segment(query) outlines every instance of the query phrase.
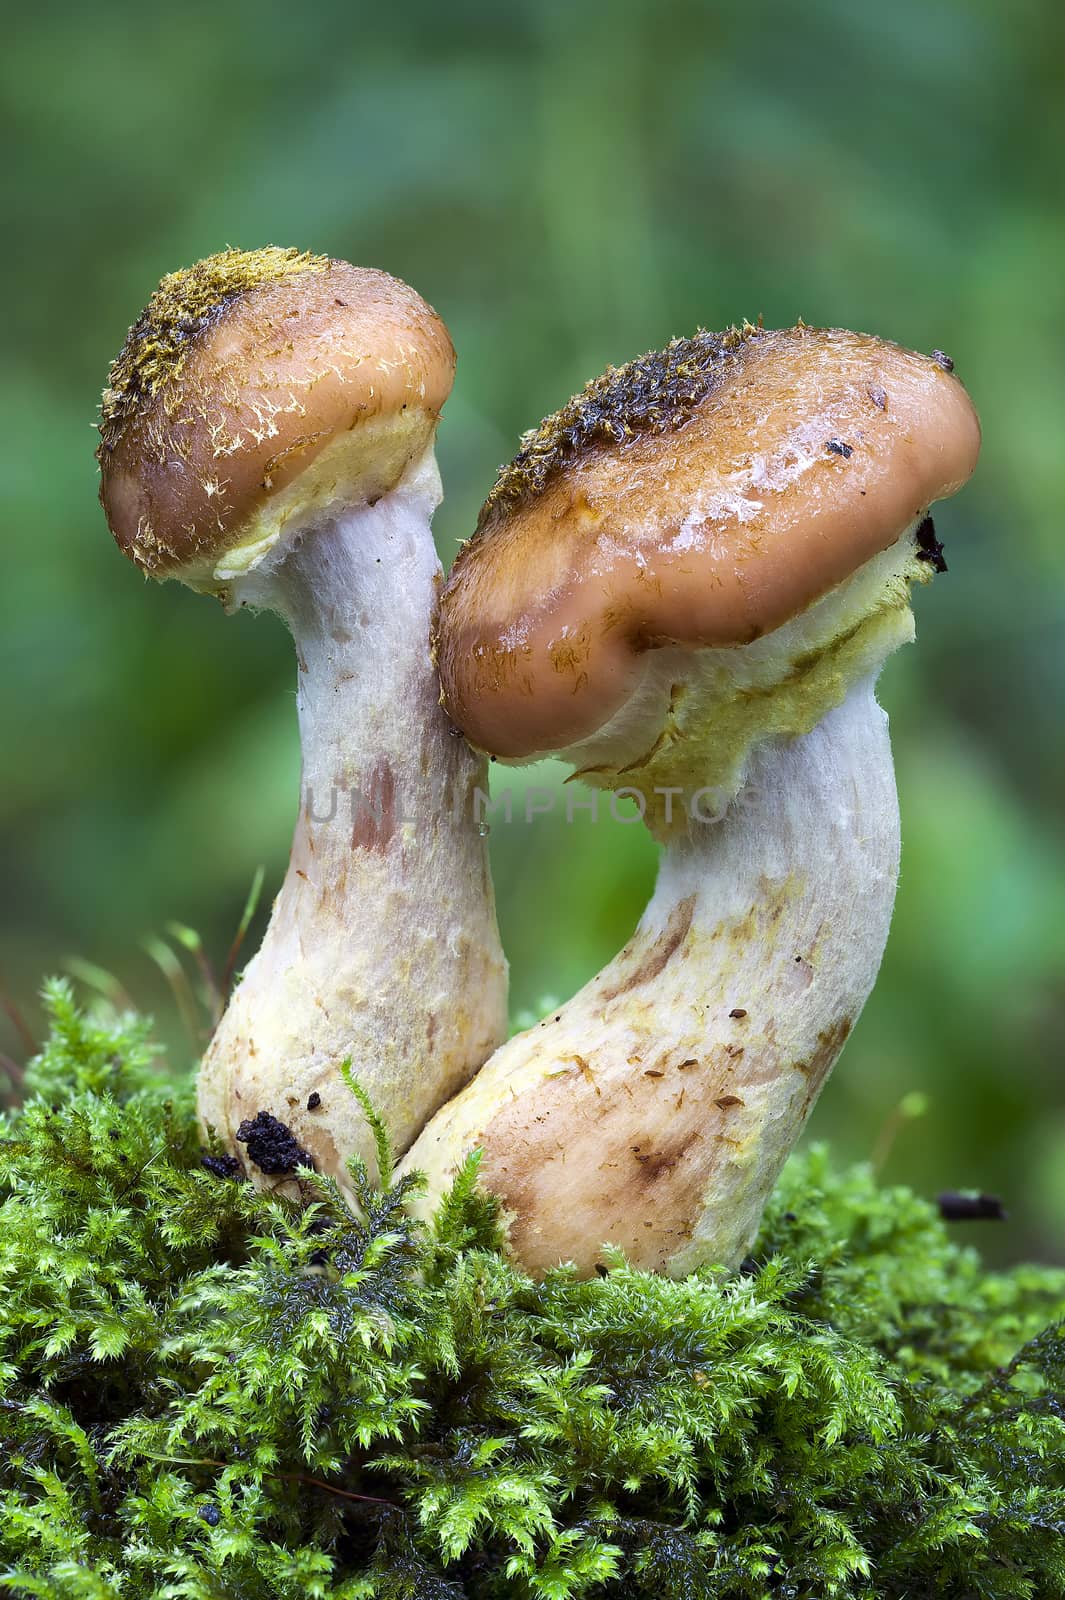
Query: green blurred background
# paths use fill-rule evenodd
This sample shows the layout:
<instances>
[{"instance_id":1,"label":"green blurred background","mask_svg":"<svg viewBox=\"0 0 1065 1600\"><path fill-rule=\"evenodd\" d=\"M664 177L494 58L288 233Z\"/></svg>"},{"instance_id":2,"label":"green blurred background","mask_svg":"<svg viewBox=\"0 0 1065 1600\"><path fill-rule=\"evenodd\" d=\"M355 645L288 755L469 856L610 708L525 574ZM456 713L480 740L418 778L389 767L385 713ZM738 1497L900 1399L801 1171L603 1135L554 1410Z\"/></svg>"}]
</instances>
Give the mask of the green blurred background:
<instances>
[{"instance_id":1,"label":"green blurred background","mask_svg":"<svg viewBox=\"0 0 1065 1600\"><path fill-rule=\"evenodd\" d=\"M896 918L880 983L813 1119L844 1156L884 1155L884 1173L929 1191L965 1184L1002 1191L1012 1221L978 1236L992 1254L1065 1259L1065 850L1062 839L1065 550L1060 535L1065 226L1065 10L1054 0L893 0L893 4L536 0L266 6L246 0L163 8L57 1L21 13L0 54L7 131L3 457L6 554L0 584L0 983L36 1030L38 979L73 955L110 970L159 1021L175 1061L195 1049L143 941L178 917L224 953L258 862L272 893L282 877L299 782L290 643L275 618L235 618L175 585L148 588L113 547L96 502L93 411L111 357L161 273L226 245L294 244L383 267L415 284L445 315L461 357L439 449L447 495L436 525L447 562L519 433L602 368L680 333L745 317L849 325L952 354L983 415L986 451L974 485L936 514L951 572L917 597L919 645L888 664L881 691L893 721L903 815L904 863ZM653 851L641 829L560 820L493 829L492 848L516 1011L570 992L625 940L653 881ZM890 1139L894 1107L918 1092L928 1109ZM0 1049L23 1055L18 1029L0 1015Z\"/></svg>"}]
</instances>

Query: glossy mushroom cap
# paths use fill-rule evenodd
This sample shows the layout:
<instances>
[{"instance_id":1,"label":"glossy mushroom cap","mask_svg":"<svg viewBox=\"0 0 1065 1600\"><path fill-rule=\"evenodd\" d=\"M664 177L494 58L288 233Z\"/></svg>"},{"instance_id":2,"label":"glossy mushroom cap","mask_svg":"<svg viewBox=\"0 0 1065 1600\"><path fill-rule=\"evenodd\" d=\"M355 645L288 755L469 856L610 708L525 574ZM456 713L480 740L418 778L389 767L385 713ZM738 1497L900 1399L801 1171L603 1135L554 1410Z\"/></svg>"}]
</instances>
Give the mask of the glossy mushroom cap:
<instances>
[{"instance_id":1,"label":"glossy mushroom cap","mask_svg":"<svg viewBox=\"0 0 1065 1600\"><path fill-rule=\"evenodd\" d=\"M900 539L932 502L956 491L972 474L981 439L975 410L946 357L928 358L876 337L835 329L763 330L749 325L721 334L702 332L603 375L525 438L514 462L503 470L442 593L437 636L438 661L448 713L477 747L516 761L582 744L612 720L637 689L649 653L671 646L724 650L747 645L794 619Z\"/></svg>"},{"instance_id":2,"label":"glossy mushroom cap","mask_svg":"<svg viewBox=\"0 0 1065 1600\"><path fill-rule=\"evenodd\" d=\"M292 533L308 513L327 511L332 500L372 500L395 485L405 466L428 445L453 379L454 351L443 321L412 289L383 272L289 249L271 248L250 252L228 250L164 278L134 326L109 374L100 423L101 500L119 547L147 574L215 591L259 563L277 542Z\"/></svg>"}]
</instances>

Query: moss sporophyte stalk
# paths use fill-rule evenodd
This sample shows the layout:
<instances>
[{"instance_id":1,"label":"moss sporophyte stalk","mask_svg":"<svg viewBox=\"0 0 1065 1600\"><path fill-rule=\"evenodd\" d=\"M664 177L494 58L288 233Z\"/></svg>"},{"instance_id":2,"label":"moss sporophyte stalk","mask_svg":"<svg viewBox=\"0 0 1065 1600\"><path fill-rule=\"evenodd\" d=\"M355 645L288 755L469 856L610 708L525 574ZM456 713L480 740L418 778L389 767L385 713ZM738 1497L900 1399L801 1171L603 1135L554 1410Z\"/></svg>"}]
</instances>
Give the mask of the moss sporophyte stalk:
<instances>
[{"instance_id":1,"label":"moss sporophyte stalk","mask_svg":"<svg viewBox=\"0 0 1065 1600\"><path fill-rule=\"evenodd\" d=\"M788 1167L751 1257L738 1275L705 1268L679 1283L634 1269L607 1252L587 1282L560 1268L533 1282L501 1254L492 1204L477 1192L471 1163L426 1226L407 1215L414 1178L377 1188L355 1163L356 1217L333 1182L304 1167L283 1193L262 1192L202 1154L188 1084L161 1075L142 1020L80 1013L64 984L50 985L51 1038L27 1072L27 1102L0 1125L0 1588L14 1596L282 1600L616 1600L644 1596L660 1600L910 1600L943 1596L1054 1600L1065 1588L1065 1273L1028 1266L993 1274L950 1239L934 1208L905 1189L880 1189L865 1168L834 1174L822 1150Z\"/></svg>"}]
</instances>

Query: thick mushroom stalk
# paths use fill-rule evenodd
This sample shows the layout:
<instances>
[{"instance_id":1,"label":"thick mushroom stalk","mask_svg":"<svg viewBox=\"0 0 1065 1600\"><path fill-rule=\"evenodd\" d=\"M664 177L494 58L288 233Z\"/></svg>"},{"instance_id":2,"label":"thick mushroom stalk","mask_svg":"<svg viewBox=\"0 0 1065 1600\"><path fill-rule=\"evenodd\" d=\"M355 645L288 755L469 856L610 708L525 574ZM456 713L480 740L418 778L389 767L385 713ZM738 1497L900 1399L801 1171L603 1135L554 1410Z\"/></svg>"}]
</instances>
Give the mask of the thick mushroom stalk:
<instances>
[{"instance_id":1,"label":"thick mushroom stalk","mask_svg":"<svg viewBox=\"0 0 1065 1600\"><path fill-rule=\"evenodd\" d=\"M898 864L898 823L888 737L872 688L886 656L913 636L908 588L943 566L927 507L968 480L980 445L977 418L949 363L843 330L745 328L695 336L607 373L529 435L498 481L442 595L437 648L449 712L477 746L511 762L555 752L592 784L635 796L664 849L657 891L634 937L612 964L550 1019L502 1047L420 1135L406 1161L429 1172L431 1202L470 1150L481 1149L483 1183L501 1199L515 1254L535 1272L567 1258L589 1273L604 1242L623 1246L635 1264L678 1275L706 1261L734 1263L750 1245L767 1195L874 981L887 933Z\"/></svg>"},{"instance_id":2,"label":"thick mushroom stalk","mask_svg":"<svg viewBox=\"0 0 1065 1600\"><path fill-rule=\"evenodd\" d=\"M372 1132L340 1073L347 1059L402 1151L437 1106L460 1087L504 1035L506 984L486 855L472 794L485 770L442 712L430 640L440 572L429 523L441 493L433 452L435 429L454 376L454 351L442 320L413 290L384 273L290 250L225 251L162 280L112 368L101 411L101 499L121 549L149 576L178 579L228 605L277 610L287 621L296 643L304 783L290 866L261 949L246 971L208 1049L198 1078L200 1121L246 1161L257 1183L283 1180L307 1160L345 1183L349 1157L375 1160Z\"/></svg>"},{"instance_id":3,"label":"thick mushroom stalk","mask_svg":"<svg viewBox=\"0 0 1065 1600\"><path fill-rule=\"evenodd\" d=\"M318 1168L345 1179L344 1160L354 1152L370 1158L364 1115L337 1071L346 1057L402 1151L442 1101L457 1091L497 1044L503 1030L502 971L485 843L476 825L475 789L487 786L484 762L453 729L439 703L439 683L430 659L429 626L441 572L428 525L441 492L431 450L377 503L332 512L277 562L234 585L232 600L281 612L296 644L302 767L301 805L288 870L261 947L247 968L204 1058L199 1075L199 1118L237 1150L244 1124L264 1111L283 1122Z\"/></svg>"},{"instance_id":4,"label":"thick mushroom stalk","mask_svg":"<svg viewBox=\"0 0 1065 1600\"><path fill-rule=\"evenodd\" d=\"M806 736L762 743L751 756L746 782L720 822L688 819L664 847L655 893L627 947L560 1010L500 1048L461 1095L438 1113L409 1152L406 1165L426 1171L432 1197L445 1191L461 1154L480 1147L482 1181L503 1203L515 1255L534 1273L567 1259L589 1274L607 1241L644 1267L678 1276L707 1261L737 1264L751 1246L768 1194L875 981L886 940L897 879L900 827L886 721L866 678Z\"/></svg>"}]
</instances>

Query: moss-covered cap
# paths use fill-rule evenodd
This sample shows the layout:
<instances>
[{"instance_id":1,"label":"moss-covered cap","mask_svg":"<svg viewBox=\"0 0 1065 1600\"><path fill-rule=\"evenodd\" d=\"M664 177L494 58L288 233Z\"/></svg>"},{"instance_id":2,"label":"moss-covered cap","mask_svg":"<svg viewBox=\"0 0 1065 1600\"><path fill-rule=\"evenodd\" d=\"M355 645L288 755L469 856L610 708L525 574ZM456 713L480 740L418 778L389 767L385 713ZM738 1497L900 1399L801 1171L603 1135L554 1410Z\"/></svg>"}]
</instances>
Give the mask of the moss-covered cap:
<instances>
[{"instance_id":1,"label":"moss-covered cap","mask_svg":"<svg viewBox=\"0 0 1065 1600\"><path fill-rule=\"evenodd\" d=\"M478 747L512 760L567 749L602 728L630 696L644 653L668 644L699 648L743 645L789 621L898 539L932 501L957 491L973 471L981 439L975 410L945 356L926 357L869 335L799 326L773 332L748 325L720 334L702 332L603 375L526 437L514 462L503 469L442 594L436 649L449 713Z\"/></svg>"},{"instance_id":2,"label":"moss-covered cap","mask_svg":"<svg viewBox=\"0 0 1065 1600\"><path fill-rule=\"evenodd\" d=\"M345 475L365 498L389 489L419 446L427 443L452 383L455 355L444 323L412 289L386 273L290 249L268 248L249 252L227 250L164 278L131 330L110 372L101 408L101 499L117 543L146 573L158 577L176 576L210 588L217 563L242 542L266 503L290 487L324 452L374 418L386 425L374 451L344 449L331 476Z\"/></svg>"}]
</instances>

